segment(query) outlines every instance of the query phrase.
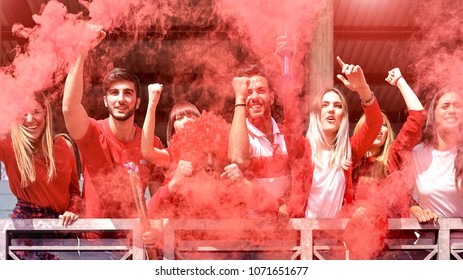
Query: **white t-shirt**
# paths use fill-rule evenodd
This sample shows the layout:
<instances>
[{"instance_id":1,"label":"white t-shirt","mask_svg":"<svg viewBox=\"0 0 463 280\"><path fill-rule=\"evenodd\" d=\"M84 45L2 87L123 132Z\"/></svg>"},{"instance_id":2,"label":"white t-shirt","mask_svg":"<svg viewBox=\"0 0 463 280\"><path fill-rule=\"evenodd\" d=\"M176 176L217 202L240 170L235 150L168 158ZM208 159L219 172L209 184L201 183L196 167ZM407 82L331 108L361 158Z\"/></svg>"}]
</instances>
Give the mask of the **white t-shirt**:
<instances>
[{"instance_id":1,"label":"white t-shirt","mask_svg":"<svg viewBox=\"0 0 463 280\"><path fill-rule=\"evenodd\" d=\"M290 185L291 178L289 169L279 168L282 165L289 160L288 158L286 146L283 134L281 134L278 125L272 117L273 134L274 140L272 144L266 137L264 133L257 128L247 119L246 120L247 127L249 134L249 139L252 152L251 153L251 161L259 165L256 168L263 172L260 174L254 174L253 181L255 184L274 196L276 199L283 197L286 190Z\"/></svg>"},{"instance_id":2,"label":"white t-shirt","mask_svg":"<svg viewBox=\"0 0 463 280\"><path fill-rule=\"evenodd\" d=\"M418 202L423 209L432 209L438 216L450 218L463 217L463 195L456 189L455 184L454 162L457 150L453 148L447 151L439 151L429 146L419 144L412 151L413 156L412 169L411 173L416 184L415 192L418 197Z\"/></svg>"},{"instance_id":3,"label":"white t-shirt","mask_svg":"<svg viewBox=\"0 0 463 280\"><path fill-rule=\"evenodd\" d=\"M322 159L323 169L315 165L314 167L312 183L310 194L308 200L308 206L306 212L306 218L334 218L340 210L342 206L346 184L343 169L339 167L329 168L328 166L330 155L330 151L326 150L322 150Z\"/></svg>"}]
</instances>

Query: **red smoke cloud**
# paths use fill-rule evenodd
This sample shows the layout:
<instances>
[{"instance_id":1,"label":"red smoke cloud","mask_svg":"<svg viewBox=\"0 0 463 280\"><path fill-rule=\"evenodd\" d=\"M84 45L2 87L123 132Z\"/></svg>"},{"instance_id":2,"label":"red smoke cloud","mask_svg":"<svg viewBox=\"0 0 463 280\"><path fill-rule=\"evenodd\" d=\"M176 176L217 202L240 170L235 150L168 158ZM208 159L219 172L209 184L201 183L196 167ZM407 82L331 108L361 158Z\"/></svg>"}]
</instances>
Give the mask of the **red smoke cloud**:
<instances>
[{"instance_id":1,"label":"red smoke cloud","mask_svg":"<svg viewBox=\"0 0 463 280\"><path fill-rule=\"evenodd\" d=\"M281 69L277 68L274 56L276 36L286 34L297 52L293 60L298 90L302 87L303 81L300 77L308 71L304 58L306 46L311 40L311 32L318 14L326 6L326 1L316 1L296 0L292 1L270 0L247 1L243 0L201 0L188 2L179 0L153 1L131 0L95 0L91 2L82 1L88 11L78 14L70 14L59 1L49 1L41 13L33 17L37 24L32 29L16 24L14 33L29 40L24 51L17 54L11 66L2 69L1 77L3 102L10 105L3 110L0 132L7 131L11 122L29 105L33 92L63 79L66 75L68 64L88 45L96 34L87 25L101 26L108 34L108 38L89 56L87 82L101 76L115 64L151 64L152 69L160 73L152 79L162 77L162 71L169 71L173 77L171 81L158 81L171 84L173 100L194 98L195 104L219 113L227 104L227 98L233 98L231 82L237 67L256 61L268 66L277 75L281 74ZM429 53L423 50L419 51L420 57L410 57L416 64L416 71L421 83L425 83L425 78L434 78L432 82L449 80L444 78L445 69L451 69L450 84L458 81L456 74L461 64L461 49L456 49L452 52L432 52L440 47L432 44ZM459 30L453 26L461 22L453 20L452 14L447 14L451 20L444 24L445 30ZM434 34L445 31L438 26L431 26ZM187 34L199 31L208 34L198 39L198 34ZM457 46L459 35L455 34L451 38ZM185 145L200 145L204 143L188 141ZM197 198L204 203L208 203L208 197ZM432 77L422 69L433 70ZM433 6L429 4L427 12L431 14ZM171 47L171 51L162 51L163 47ZM204 140L193 134L191 139ZM179 36L179 29L188 30ZM429 25L423 22L423 31ZM443 12L440 6L437 11ZM160 57L160 52L166 56ZM228 141L222 141L223 146Z\"/></svg>"},{"instance_id":2,"label":"red smoke cloud","mask_svg":"<svg viewBox=\"0 0 463 280\"><path fill-rule=\"evenodd\" d=\"M415 76L418 93L425 93L428 102L438 90L443 87L455 89L461 92L462 87L461 83L460 70L463 66L463 34L461 27L463 24L463 7L460 2L450 0L432 1L425 0L421 2L413 16L414 24L419 30L414 38L408 43L402 54L410 66L411 70Z\"/></svg>"},{"instance_id":3,"label":"red smoke cloud","mask_svg":"<svg viewBox=\"0 0 463 280\"><path fill-rule=\"evenodd\" d=\"M272 0L268 1L262 0L254 1L236 0L223 0L218 2L219 11L224 18L229 18L234 21L238 29L235 39L243 42L247 42L246 47L257 55L257 56L264 65L271 64L275 64L274 54L277 36L286 35L292 48L299 50L293 60L296 74L304 73L307 67L303 59L307 47L306 45L311 39L313 26L316 24L316 19L322 9L326 7L327 1L284 1Z\"/></svg>"},{"instance_id":4,"label":"red smoke cloud","mask_svg":"<svg viewBox=\"0 0 463 280\"><path fill-rule=\"evenodd\" d=\"M3 69L2 84L13 84L3 95L15 96L16 101L5 96L4 100L16 104L4 119L5 126L0 131L6 131L9 124L26 108L32 92L39 90L52 84L62 82L66 74L68 65L84 49L89 45L95 34L88 25L101 26L108 34L107 38L95 51L88 61L88 71L92 77L86 77L87 82L102 77L107 70L117 64L144 64L152 70L153 63L167 64L160 61L169 57L158 57L162 47L172 47L177 53L169 53L171 64L176 65L169 72L174 73L173 88L174 100L181 98L198 100L205 107L212 105L219 111L232 96L230 82L239 64L257 60L269 65L275 65L273 56L276 35L286 32L294 41L294 48L306 49L303 45L310 40L311 24L321 8L325 6L325 1L292 1L283 4L279 1L237 1L221 0L213 1L207 0L186 2L177 0L154 1L131 0L123 1L97 0L89 2L81 0L82 12L75 14L69 13L64 5L56 0L50 0L39 14L32 16L37 25L29 29L20 24L14 25L13 32L16 36L27 38L28 42L23 51L17 53L12 65ZM182 81L182 68L203 70L198 74L199 78L191 83ZM202 31L208 38L200 38L199 41L178 39L178 29L185 33ZM168 36L173 36L180 45L172 46ZM180 89L188 85L192 87L186 92ZM302 55L296 64L303 65ZM17 96L26 96L18 101ZM213 96L214 102L209 101Z\"/></svg>"}]
</instances>

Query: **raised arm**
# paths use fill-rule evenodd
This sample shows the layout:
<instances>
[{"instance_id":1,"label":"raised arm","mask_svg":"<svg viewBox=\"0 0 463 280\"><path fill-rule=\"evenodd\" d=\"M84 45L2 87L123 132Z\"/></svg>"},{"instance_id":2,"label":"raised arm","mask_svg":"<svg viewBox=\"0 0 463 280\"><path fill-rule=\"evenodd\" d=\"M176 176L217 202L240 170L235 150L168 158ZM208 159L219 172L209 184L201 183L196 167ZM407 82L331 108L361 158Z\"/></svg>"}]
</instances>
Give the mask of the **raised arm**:
<instances>
[{"instance_id":1,"label":"raised arm","mask_svg":"<svg viewBox=\"0 0 463 280\"><path fill-rule=\"evenodd\" d=\"M64 88L62 109L66 127L70 136L75 140L81 139L85 134L89 125L89 120L87 112L81 103L83 94L83 69L87 52L84 52L79 55L74 63L70 68L66 79ZM98 33L97 37L93 43L96 46L105 37L106 33L100 30Z\"/></svg>"},{"instance_id":2,"label":"raised arm","mask_svg":"<svg viewBox=\"0 0 463 280\"><path fill-rule=\"evenodd\" d=\"M374 95L366 81L362 68L358 65L348 64L344 63L338 55L337 60L338 64L342 67L342 72L346 77L340 74L337 75L337 78L350 90L358 93L361 101L362 101L363 105L367 107L372 105L374 102Z\"/></svg>"},{"instance_id":3,"label":"raised arm","mask_svg":"<svg viewBox=\"0 0 463 280\"><path fill-rule=\"evenodd\" d=\"M171 160L169 154L166 150L153 147L154 136L155 130L155 120L156 110L160 97L164 85L157 83L148 85L148 90L149 98L146 116L144 122L141 143L141 150L143 155L145 159L158 166L168 166Z\"/></svg>"},{"instance_id":4,"label":"raised arm","mask_svg":"<svg viewBox=\"0 0 463 280\"><path fill-rule=\"evenodd\" d=\"M364 75L362 68L358 65L347 64L342 61L341 58L337 57L337 61L342 68L342 72L345 76L340 74L336 77L343 82L346 87L353 91L356 91L359 95L366 118L365 124L361 127L360 131L353 135L351 138L353 165L355 167L366 152L370 149L380 130L383 122L383 120L380 109L374 95L369 86Z\"/></svg>"},{"instance_id":5,"label":"raised arm","mask_svg":"<svg viewBox=\"0 0 463 280\"><path fill-rule=\"evenodd\" d=\"M249 165L251 153L251 148L246 123L247 108L246 104L248 89L250 83L250 79L246 77L235 77L232 82L235 93L235 105L234 114L230 131L228 147L228 156L230 161L237 164L241 168L245 168Z\"/></svg>"},{"instance_id":6,"label":"raised arm","mask_svg":"<svg viewBox=\"0 0 463 280\"><path fill-rule=\"evenodd\" d=\"M89 121L87 113L81 103L83 92L83 67L86 55L82 54L77 59L70 69L67 76L64 89L62 109L66 127L71 137L76 140L81 139L85 134L89 125Z\"/></svg>"},{"instance_id":7,"label":"raised arm","mask_svg":"<svg viewBox=\"0 0 463 280\"><path fill-rule=\"evenodd\" d=\"M398 87L405 101L408 110L408 114L407 118L390 148L388 158L388 172L392 172L395 170L403 168L404 164L407 164L409 156L409 152L419 143L422 137L422 129L426 120L426 113L420 101L401 74L399 68L394 68L388 72L387 82L394 86Z\"/></svg>"},{"instance_id":8,"label":"raised arm","mask_svg":"<svg viewBox=\"0 0 463 280\"><path fill-rule=\"evenodd\" d=\"M405 79L402 75L399 68L395 68L387 72L388 76L385 80L393 86L397 86L401 93L403 97L406 104L408 110L414 110L418 111L421 110L425 110L422 104L414 92L408 84Z\"/></svg>"}]
</instances>

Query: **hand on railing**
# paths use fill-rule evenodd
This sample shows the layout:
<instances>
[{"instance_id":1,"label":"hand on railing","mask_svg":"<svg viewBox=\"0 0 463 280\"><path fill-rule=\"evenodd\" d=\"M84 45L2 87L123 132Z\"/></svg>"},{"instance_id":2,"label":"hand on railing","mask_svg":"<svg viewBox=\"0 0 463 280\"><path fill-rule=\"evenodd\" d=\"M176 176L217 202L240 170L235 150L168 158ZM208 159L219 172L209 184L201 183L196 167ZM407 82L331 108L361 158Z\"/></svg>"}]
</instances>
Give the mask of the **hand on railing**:
<instances>
[{"instance_id":1,"label":"hand on railing","mask_svg":"<svg viewBox=\"0 0 463 280\"><path fill-rule=\"evenodd\" d=\"M72 212L66 211L64 214L60 215L59 214L59 219L60 219L63 226L66 227L69 225L73 224L77 219L78 221L79 216L76 214Z\"/></svg>"},{"instance_id":2,"label":"hand on railing","mask_svg":"<svg viewBox=\"0 0 463 280\"><path fill-rule=\"evenodd\" d=\"M439 217L438 216L436 213L429 209L423 209L419 206L412 206L410 209L410 213L415 217L416 217L419 222L422 223L433 221L437 221Z\"/></svg>"}]
</instances>

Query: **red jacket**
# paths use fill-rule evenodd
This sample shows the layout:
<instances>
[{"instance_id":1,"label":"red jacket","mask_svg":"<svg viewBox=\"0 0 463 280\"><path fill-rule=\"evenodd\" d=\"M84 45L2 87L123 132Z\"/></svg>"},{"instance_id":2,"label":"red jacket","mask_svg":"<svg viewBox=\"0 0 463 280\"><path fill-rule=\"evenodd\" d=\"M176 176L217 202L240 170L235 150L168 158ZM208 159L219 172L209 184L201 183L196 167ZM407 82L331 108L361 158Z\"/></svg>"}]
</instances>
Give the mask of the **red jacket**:
<instances>
[{"instance_id":1,"label":"red jacket","mask_svg":"<svg viewBox=\"0 0 463 280\"><path fill-rule=\"evenodd\" d=\"M305 217L313 177L314 165L311 158L312 152L308 139L302 136L296 137L287 137L286 140L288 143L288 153L290 157L291 166L292 186L290 198L288 204L288 212L291 217ZM358 133L354 135L350 138L352 153L352 164L347 170L343 170L346 182L346 188L344 196L344 206L353 202L352 170L359 163L363 156L370 148L377 136L381 128L383 120L379 106L376 100L371 106L363 107L366 117L366 121ZM285 133L286 137L290 133Z\"/></svg>"}]
</instances>

